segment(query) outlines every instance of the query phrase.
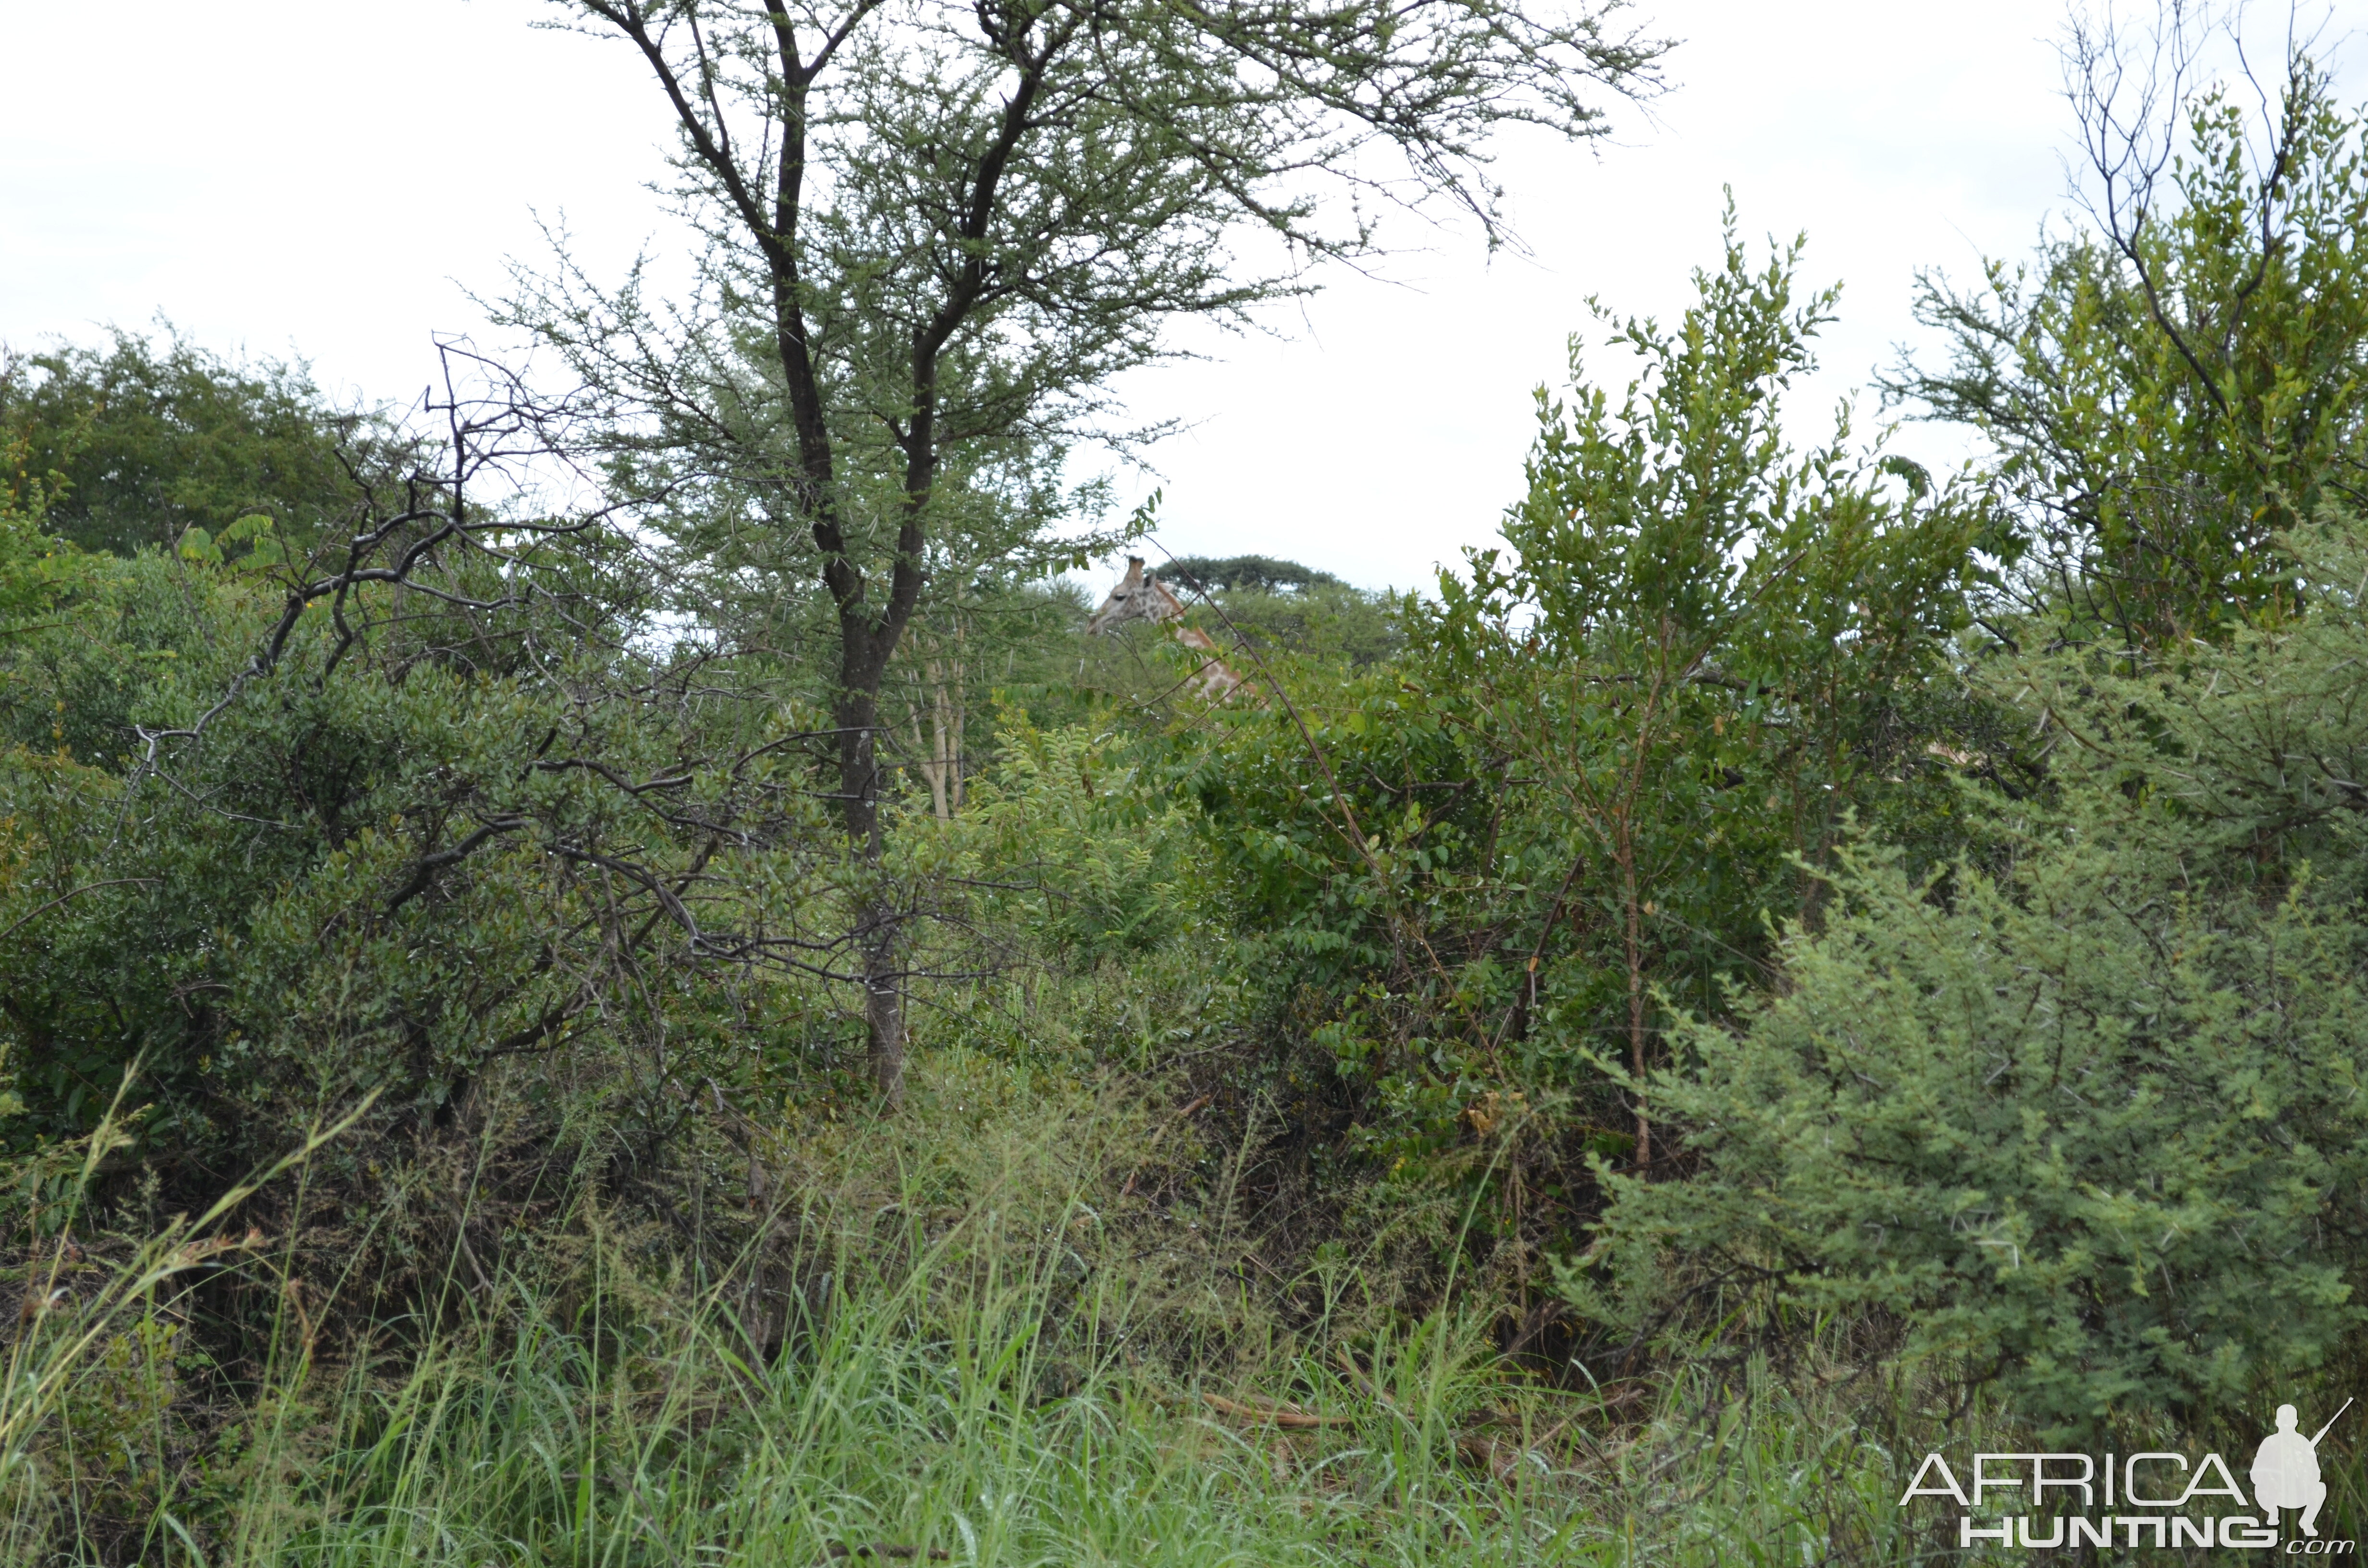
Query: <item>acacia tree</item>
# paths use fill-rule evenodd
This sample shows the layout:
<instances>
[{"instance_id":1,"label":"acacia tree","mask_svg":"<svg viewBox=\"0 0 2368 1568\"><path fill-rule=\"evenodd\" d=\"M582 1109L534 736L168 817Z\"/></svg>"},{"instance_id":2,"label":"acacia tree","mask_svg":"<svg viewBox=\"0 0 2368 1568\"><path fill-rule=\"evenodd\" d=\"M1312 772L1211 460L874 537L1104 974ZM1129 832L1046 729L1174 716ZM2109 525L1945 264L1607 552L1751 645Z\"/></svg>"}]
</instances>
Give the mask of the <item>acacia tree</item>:
<instances>
[{"instance_id":1,"label":"acacia tree","mask_svg":"<svg viewBox=\"0 0 2368 1568\"><path fill-rule=\"evenodd\" d=\"M1263 0L1211 6L1182 0L802 0L779 9L745 0L558 0L573 28L625 41L643 59L677 132L673 194L702 239L700 289L689 302L652 304L641 273L605 291L564 261L555 278L527 278L508 314L562 350L594 392L620 472L668 501L697 556L749 578L821 585L836 620L837 801L858 855L877 868L882 852L879 690L924 589L932 532L950 498L1001 472L1040 472L1076 439L1127 439L1110 419L1111 378L1167 354L1163 325L1179 315L1240 323L1257 303L1304 290L1311 262L1375 255L1380 206L1461 208L1497 243L1502 233L1485 141L1507 121L1589 139L1605 129L1599 96L1649 91L1663 44L1607 26L1622 0L1582 0L1566 14L1535 15L1507 0ZM905 1052L893 899L873 898L860 945L871 1062L884 1096L896 1097ZM1041 534L1060 510L1020 506L1015 543ZM1272 243L1264 266L1236 249L1251 234Z\"/></svg>"},{"instance_id":2,"label":"acacia tree","mask_svg":"<svg viewBox=\"0 0 2368 1568\"><path fill-rule=\"evenodd\" d=\"M1892 395L1980 430L1996 453L1989 469L2017 523L2002 552L2021 559L2014 582L2056 610L2143 645L2169 646L2246 621L2271 624L2293 610L2289 567L2274 541L2331 504L2356 509L2368 496L2368 252L2357 241L2368 220L2368 137L2302 39L2290 40L2279 76L2255 76L2237 41L2235 81L2199 84L2212 29L2207 10L2169 0L2147 28L2076 27L2065 45L2066 85L2083 140L2085 232L2046 243L2027 267L1988 262L1980 287L1959 290L1934 274L1923 278L1918 313L1949 340L1945 369L1905 363L1887 385Z\"/></svg>"}]
</instances>

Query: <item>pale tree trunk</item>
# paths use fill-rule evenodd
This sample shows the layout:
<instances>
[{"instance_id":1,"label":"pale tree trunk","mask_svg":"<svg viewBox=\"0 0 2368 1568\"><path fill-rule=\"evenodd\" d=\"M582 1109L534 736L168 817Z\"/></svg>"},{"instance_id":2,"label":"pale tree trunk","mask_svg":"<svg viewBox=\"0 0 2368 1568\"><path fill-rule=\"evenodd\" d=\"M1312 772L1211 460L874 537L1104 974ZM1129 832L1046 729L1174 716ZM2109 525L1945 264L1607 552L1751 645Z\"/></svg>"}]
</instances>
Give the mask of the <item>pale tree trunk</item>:
<instances>
[{"instance_id":1,"label":"pale tree trunk","mask_svg":"<svg viewBox=\"0 0 2368 1568\"><path fill-rule=\"evenodd\" d=\"M965 668L958 657L951 660L929 659L927 669L931 689L932 767L930 775L934 803L940 821L950 821L962 808L964 790L962 749L965 712L961 691ZM959 623L956 629L956 647L962 642Z\"/></svg>"},{"instance_id":2,"label":"pale tree trunk","mask_svg":"<svg viewBox=\"0 0 2368 1568\"><path fill-rule=\"evenodd\" d=\"M949 657L916 632L912 637L922 678L919 694L908 717L915 767L929 789L934 814L940 823L951 822L962 807L964 793L962 745L967 712L962 692L967 665L962 658L962 627L957 618L951 639L956 656ZM923 727L925 709L928 727L926 735Z\"/></svg>"},{"instance_id":3,"label":"pale tree trunk","mask_svg":"<svg viewBox=\"0 0 2368 1568\"><path fill-rule=\"evenodd\" d=\"M931 734L925 737L922 732L920 715L916 711L911 720L912 739L916 754L916 766L931 792L933 814L940 823L951 822L952 813L948 797L945 772L939 755L941 741L939 727L933 719Z\"/></svg>"},{"instance_id":4,"label":"pale tree trunk","mask_svg":"<svg viewBox=\"0 0 2368 1568\"><path fill-rule=\"evenodd\" d=\"M923 660L924 693L910 719L916 768L930 790L934 814L940 823L950 823L962 807L963 789L962 744L963 708L956 691L962 674L961 665L932 657ZM923 734L923 707L928 710L928 733Z\"/></svg>"},{"instance_id":5,"label":"pale tree trunk","mask_svg":"<svg viewBox=\"0 0 2368 1568\"><path fill-rule=\"evenodd\" d=\"M951 822L962 808L962 731L970 712L962 699L962 623L954 623L954 645L958 658L944 658L929 652L921 653L921 701L915 703L912 717L912 747L914 761L928 789L928 802L940 822ZM928 709L928 737L921 733L921 709Z\"/></svg>"}]
</instances>

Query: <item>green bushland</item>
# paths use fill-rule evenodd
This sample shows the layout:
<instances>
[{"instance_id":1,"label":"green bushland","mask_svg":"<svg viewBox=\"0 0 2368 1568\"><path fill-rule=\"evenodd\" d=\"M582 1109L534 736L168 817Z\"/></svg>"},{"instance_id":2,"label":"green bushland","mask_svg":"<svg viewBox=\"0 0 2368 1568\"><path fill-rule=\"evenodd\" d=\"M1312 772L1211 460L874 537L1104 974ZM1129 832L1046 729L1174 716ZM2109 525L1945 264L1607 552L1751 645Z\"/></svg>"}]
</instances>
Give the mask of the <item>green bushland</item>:
<instances>
[{"instance_id":1,"label":"green bushland","mask_svg":"<svg viewBox=\"0 0 2368 1568\"><path fill-rule=\"evenodd\" d=\"M16 1339L0 1424L0 1506L13 1557L39 1558L63 1536L119 1560L233 1562L808 1562L843 1548L906 1546L963 1561L1188 1563L1836 1561L1896 1563L1955 1561L1954 1541L1911 1531L1895 1506L1899 1456L1968 1429L1926 1390L1854 1381L1838 1343L1809 1343L1803 1368L1699 1364L1656 1380L1648 1403L1508 1378L1481 1316L1452 1310L1381 1324L1359 1312L1353 1269L1305 1280L1324 1295L1312 1333L1284 1330L1215 1244L1192 1255L1123 1177L1142 1171L1142 1127L1103 1098L1030 1085L1007 1063L954 1052L933 1056L894 1127L825 1131L802 1144L819 1178L773 1220L796 1237L770 1275L796 1302L790 1345L769 1358L747 1333L742 1279L702 1280L616 1215L575 1215L573 1246L511 1262L435 1312L342 1345L324 1327L336 1303L296 1290L235 1405L192 1406L182 1391L206 1371L188 1327L205 1268L294 1278L268 1244L232 1249L176 1274L171 1248L144 1257L146 1286L57 1308ZM49 1420L21 1418L31 1369L58 1389ZM1256 1414L1262 1403L1324 1420L1291 1429ZM55 1272L78 1283L104 1268L88 1258ZM1976 1421L2003 1448L2017 1435Z\"/></svg>"},{"instance_id":2,"label":"green bushland","mask_svg":"<svg viewBox=\"0 0 2368 1568\"><path fill-rule=\"evenodd\" d=\"M410 442L384 409L339 407L315 384L302 363L231 361L191 342L167 324L160 339L115 328L104 350L61 342L42 351L0 351L0 437L8 439L11 475L56 476L46 526L82 550L122 554L173 547L193 528L215 536L251 517L268 518L279 536L310 543L362 516L368 484L396 480Z\"/></svg>"},{"instance_id":3,"label":"green bushland","mask_svg":"<svg viewBox=\"0 0 2368 1568\"><path fill-rule=\"evenodd\" d=\"M1839 418L1811 445L1785 404L1839 300L1734 232L1673 323L1600 314L1539 428L1502 540L1423 597L1376 595L1263 556L1170 567L1254 692L1214 708L1182 690L1196 664L1156 627L1089 643L1025 465L946 472L927 591L880 686L881 831L850 843L826 650L844 631L792 539L752 526L728 488L660 487L670 513L557 510L490 481L486 449L541 436L503 389L421 437L328 410L297 375L129 340L0 366L0 1208L16 1311L0 1312L0 1508L10 1562L801 1562L892 1545L973 1562L1941 1562L1959 1551L1944 1522L1895 1506L1921 1453L2214 1447L2242 1459L2280 1402L2331 1415L2368 1367L2363 855L2368 283L2353 263L2362 125L2299 61L2279 109L2293 157L2275 181L2248 175L2219 99L2193 104L2173 222L2055 245L1975 295L1927 292L1952 358L1894 386L1989 442L1964 473L1933 475ZM2328 1436L2329 1536L2368 1528L2356 1423ZM880 1098L882 1019L910 1034L901 1106Z\"/></svg>"},{"instance_id":4,"label":"green bushland","mask_svg":"<svg viewBox=\"0 0 2368 1568\"><path fill-rule=\"evenodd\" d=\"M1678 1042L1686 1068L1659 1075L1652 1095L1689 1126L1706 1179L1655 1184L1618 1176L1605 1260L1659 1239L1820 1311L1886 1313L1909 1325L1909 1346L1994 1365L2011 1407L2066 1437L2101 1437L2130 1406L2169 1410L2201 1429L2257 1422L2265 1389L2344 1383L2357 1372L2368 1232L2368 1108L2359 1049L2368 1026L2355 772L2367 746L2355 676L2368 649L2368 530L2345 520L2287 540L2299 608L2276 625L2153 658L2077 650L2010 662L1990 678L2018 682L2022 707L2057 741L2044 797L1979 800L1996 869L1966 858L1912 876L1898 851L1866 846L1834 875L1836 909L1814 934L1796 926L1784 949L1784 988L1748 1003L1731 1026L1690 1019ZM1632 1311L1656 1293L1642 1282L1622 1296Z\"/></svg>"}]
</instances>

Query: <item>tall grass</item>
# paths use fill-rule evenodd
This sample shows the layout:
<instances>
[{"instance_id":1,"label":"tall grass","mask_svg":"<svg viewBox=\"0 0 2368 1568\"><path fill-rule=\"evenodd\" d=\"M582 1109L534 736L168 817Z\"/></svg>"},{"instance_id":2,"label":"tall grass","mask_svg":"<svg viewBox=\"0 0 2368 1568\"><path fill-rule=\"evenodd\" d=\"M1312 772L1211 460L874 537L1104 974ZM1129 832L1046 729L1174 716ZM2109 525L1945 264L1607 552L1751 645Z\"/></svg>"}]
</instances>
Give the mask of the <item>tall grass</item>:
<instances>
[{"instance_id":1,"label":"tall grass","mask_svg":"<svg viewBox=\"0 0 2368 1568\"><path fill-rule=\"evenodd\" d=\"M1916 1534L1896 1506L1905 1446L1939 1436L1899 1395L1707 1360L1611 1394L1558 1392L1500 1364L1479 1321L1450 1309L1395 1326L1344 1312L1288 1330L1258 1313L1238 1277L1182 1255L1178 1233L1225 1229L1218 1215L1131 1224L1116 1207L1090 1134L1016 1098L998 1110L977 1075L920 1083L909 1128L824 1151L760 1256L703 1287L586 1216L581 1267L567 1275L523 1259L350 1352L312 1354L309 1322L286 1322L278 1357L232 1413L173 1452L171 1274L196 1229L131 1260L106 1290L39 1317L18 1335L0 1409L0 1545L8 1562L490 1568L760 1568L860 1561L1049 1565L1900 1564L1958 1560L1954 1542ZM768 1280L787 1316L751 1310L751 1280ZM1140 1130L1104 1117L1102 1136L1140 1153ZM2358 1513L2358 1474L2345 1472L2336 1512Z\"/></svg>"},{"instance_id":2,"label":"tall grass","mask_svg":"<svg viewBox=\"0 0 2368 1568\"><path fill-rule=\"evenodd\" d=\"M624 1326L599 1321L610 1301L597 1295L558 1323L549 1299L513 1280L394 1375L354 1369L313 1424L280 1421L245 1466L242 1490L215 1514L207 1561L217 1563L630 1565L807 1563L899 1548L960 1563L1186 1565L1810 1562L1885 1542L1890 1471L1801 1410L1744 1403L1704 1431L1673 1421L1622 1432L1575 1403L1515 1404L1470 1325L1435 1318L1345 1364L1289 1357L1218 1395L1129 1359L1119 1333L1095 1346L1080 1322L1123 1301L1066 1301L1051 1269L1005 1271L968 1247L991 1241L985 1230L923 1248L903 1275L841 1293L779 1361L764 1366L726 1317L696 1311ZM149 1561L199 1558L173 1531L155 1536ZM1290 1407L1262 1419L1261 1393Z\"/></svg>"}]
</instances>

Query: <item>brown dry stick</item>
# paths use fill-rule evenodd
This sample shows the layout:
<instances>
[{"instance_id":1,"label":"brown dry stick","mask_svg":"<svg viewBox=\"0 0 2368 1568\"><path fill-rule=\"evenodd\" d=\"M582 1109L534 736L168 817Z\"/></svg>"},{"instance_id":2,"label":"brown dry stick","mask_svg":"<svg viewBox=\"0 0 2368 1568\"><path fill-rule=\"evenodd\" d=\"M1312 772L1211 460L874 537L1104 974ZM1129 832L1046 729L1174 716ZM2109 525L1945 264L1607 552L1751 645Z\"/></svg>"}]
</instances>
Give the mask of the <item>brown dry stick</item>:
<instances>
[{"instance_id":1,"label":"brown dry stick","mask_svg":"<svg viewBox=\"0 0 2368 1568\"><path fill-rule=\"evenodd\" d=\"M881 1543L857 1544L831 1543L825 1549L825 1562L851 1558L912 1560L922 1557L922 1549L913 1545ZM950 1560L950 1553L944 1549L929 1549L926 1554L928 1561L941 1562Z\"/></svg>"}]
</instances>

